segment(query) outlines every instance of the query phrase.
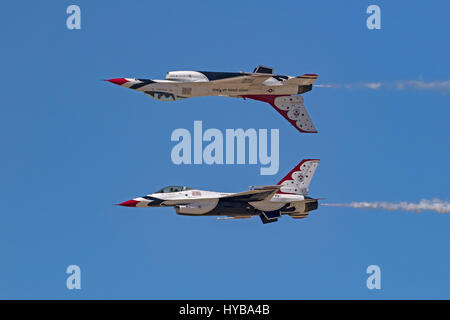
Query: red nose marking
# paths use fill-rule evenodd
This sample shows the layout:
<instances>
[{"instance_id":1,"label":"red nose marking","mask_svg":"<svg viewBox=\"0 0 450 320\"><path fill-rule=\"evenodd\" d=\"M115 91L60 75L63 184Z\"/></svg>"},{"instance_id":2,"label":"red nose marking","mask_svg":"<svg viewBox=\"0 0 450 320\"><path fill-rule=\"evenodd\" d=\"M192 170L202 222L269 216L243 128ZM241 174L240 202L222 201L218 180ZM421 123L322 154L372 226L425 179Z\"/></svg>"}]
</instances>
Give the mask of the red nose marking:
<instances>
[{"instance_id":1,"label":"red nose marking","mask_svg":"<svg viewBox=\"0 0 450 320\"><path fill-rule=\"evenodd\" d=\"M136 207L137 203L139 203L139 201L133 200L130 200L123 202L118 205L129 207Z\"/></svg>"},{"instance_id":2,"label":"red nose marking","mask_svg":"<svg viewBox=\"0 0 450 320\"><path fill-rule=\"evenodd\" d=\"M111 79L105 80L118 85L122 85L128 82L125 78L113 78L115 79Z\"/></svg>"}]
</instances>

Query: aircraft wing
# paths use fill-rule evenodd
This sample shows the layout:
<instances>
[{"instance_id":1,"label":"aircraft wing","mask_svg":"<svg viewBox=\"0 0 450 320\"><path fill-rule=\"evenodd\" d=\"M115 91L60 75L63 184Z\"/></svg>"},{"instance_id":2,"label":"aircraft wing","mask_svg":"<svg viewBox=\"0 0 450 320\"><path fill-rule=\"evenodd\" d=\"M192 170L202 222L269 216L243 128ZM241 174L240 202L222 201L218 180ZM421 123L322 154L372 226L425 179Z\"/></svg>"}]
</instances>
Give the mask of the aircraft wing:
<instances>
[{"instance_id":1,"label":"aircraft wing","mask_svg":"<svg viewBox=\"0 0 450 320\"><path fill-rule=\"evenodd\" d=\"M303 103L304 101L303 97L299 95L295 96L286 96L264 95L246 95L242 98L248 98L268 103L296 128L301 132L306 133L318 133Z\"/></svg>"},{"instance_id":2,"label":"aircraft wing","mask_svg":"<svg viewBox=\"0 0 450 320\"><path fill-rule=\"evenodd\" d=\"M211 81L215 83L232 84L240 84L257 85L261 84L268 79L272 77L272 75L266 74L247 74L249 75L236 76L236 77L221 79Z\"/></svg>"},{"instance_id":3,"label":"aircraft wing","mask_svg":"<svg viewBox=\"0 0 450 320\"><path fill-rule=\"evenodd\" d=\"M228 199L234 201L245 201L247 202L262 201L270 197L271 197L279 190L281 186L261 186L251 190L247 191L225 196L220 199Z\"/></svg>"}]
</instances>

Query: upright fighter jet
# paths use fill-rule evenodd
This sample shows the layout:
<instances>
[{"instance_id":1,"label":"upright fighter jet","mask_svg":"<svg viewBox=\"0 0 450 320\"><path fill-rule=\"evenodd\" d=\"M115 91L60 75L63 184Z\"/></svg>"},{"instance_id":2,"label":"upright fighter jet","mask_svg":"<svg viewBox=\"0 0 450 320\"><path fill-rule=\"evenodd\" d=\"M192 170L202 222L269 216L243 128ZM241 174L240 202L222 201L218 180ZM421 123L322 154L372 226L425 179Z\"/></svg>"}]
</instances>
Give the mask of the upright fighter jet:
<instances>
[{"instance_id":1,"label":"upright fighter jet","mask_svg":"<svg viewBox=\"0 0 450 320\"><path fill-rule=\"evenodd\" d=\"M197 71L172 71L167 73L165 79L161 80L138 79L132 78L118 78L106 80L112 83L142 92L157 100L169 101L202 96L222 96L254 99L268 103L273 107L286 119L301 132L310 133L318 133L305 108L303 96L298 95L312 90L312 85L318 77L316 74L306 74L296 77L274 74L273 69L269 67L259 66L250 73L244 73Z\"/></svg>"},{"instance_id":2,"label":"upright fighter jet","mask_svg":"<svg viewBox=\"0 0 450 320\"><path fill-rule=\"evenodd\" d=\"M250 187L250 190L238 193L224 193L199 190L183 186L169 186L161 189L151 194L123 202L117 205L129 207L165 207L172 206L178 215L203 216L223 216L219 219L237 219L250 218L254 216L259 216L264 224L274 222L283 215L288 215L293 218L298 219L307 217L309 212L318 208L318 199L307 197L309 185L320 160L315 159L308 159L302 161L283 178L277 185Z\"/></svg>"}]
</instances>

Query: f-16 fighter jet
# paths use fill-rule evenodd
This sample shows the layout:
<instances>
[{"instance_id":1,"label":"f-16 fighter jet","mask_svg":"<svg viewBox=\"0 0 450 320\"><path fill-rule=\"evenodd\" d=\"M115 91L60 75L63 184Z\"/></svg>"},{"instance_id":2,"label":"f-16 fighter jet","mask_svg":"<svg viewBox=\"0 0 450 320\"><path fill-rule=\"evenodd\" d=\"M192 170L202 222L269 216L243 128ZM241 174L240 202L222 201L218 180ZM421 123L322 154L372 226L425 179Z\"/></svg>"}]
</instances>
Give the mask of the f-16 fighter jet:
<instances>
[{"instance_id":1,"label":"f-16 fighter jet","mask_svg":"<svg viewBox=\"0 0 450 320\"><path fill-rule=\"evenodd\" d=\"M106 80L115 84L142 92L157 100L166 101L171 101L193 97L206 96L222 96L254 99L268 103L273 107L286 119L301 132L310 133L318 133L305 108L303 97L299 95L312 90L312 85L318 77L316 74L306 74L296 77L274 74L272 68L259 66L251 73L212 72L206 71L172 71L167 73L164 80L157 80L126 78L118 78Z\"/></svg>"},{"instance_id":2,"label":"f-16 fighter jet","mask_svg":"<svg viewBox=\"0 0 450 320\"><path fill-rule=\"evenodd\" d=\"M129 207L167 207L172 206L178 215L203 216L222 216L218 219L237 219L250 218L254 216L259 216L264 224L274 222L283 215L288 215L293 218L298 219L307 217L309 212L318 208L318 199L307 197L309 185L320 160L315 159L308 159L302 161L283 178L277 185L250 187L250 190L238 193L224 193L199 190L182 186L169 186L161 189L154 193L123 202L118 205Z\"/></svg>"}]
</instances>

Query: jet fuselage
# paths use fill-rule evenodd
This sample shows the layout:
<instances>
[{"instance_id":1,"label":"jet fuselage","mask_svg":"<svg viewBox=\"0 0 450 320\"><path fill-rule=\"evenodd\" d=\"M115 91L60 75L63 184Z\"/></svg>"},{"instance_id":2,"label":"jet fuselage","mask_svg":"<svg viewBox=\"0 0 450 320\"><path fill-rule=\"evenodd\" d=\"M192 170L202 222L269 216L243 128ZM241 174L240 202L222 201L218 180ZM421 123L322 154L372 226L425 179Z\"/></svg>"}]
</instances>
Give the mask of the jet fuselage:
<instances>
[{"instance_id":1,"label":"jet fuselage","mask_svg":"<svg viewBox=\"0 0 450 320\"><path fill-rule=\"evenodd\" d=\"M183 186L171 186L163 188L157 192L120 203L121 206L132 207L173 207L177 214L197 216L226 216L232 218L249 218L258 214L264 223L273 222L286 213L293 218L305 218L313 210L317 209L319 199L308 198L308 187L319 162L317 159L308 159L301 162L284 178L276 185L253 187L248 191L236 193L224 193L194 189Z\"/></svg>"},{"instance_id":2,"label":"jet fuselage","mask_svg":"<svg viewBox=\"0 0 450 320\"><path fill-rule=\"evenodd\" d=\"M248 98L268 103L296 128L301 132L308 133L318 133L303 103L303 98L300 94L310 91L318 76L314 74L306 74L295 77L274 74L272 68L258 66L252 73L238 72L182 71L172 71L167 73L165 79L157 80L130 78L115 78L108 81L123 87L142 92L155 99L162 101L170 101L203 96L218 96Z\"/></svg>"},{"instance_id":3,"label":"jet fuselage","mask_svg":"<svg viewBox=\"0 0 450 320\"><path fill-rule=\"evenodd\" d=\"M163 101L171 101L193 97L208 96L217 96L240 97L250 95L267 95L286 96L303 93L311 90L311 85L283 84L283 81L295 78L287 76L243 73L194 71L173 71L167 73L166 78L162 80L158 80L127 78L110 79L109 81L147 94L153 98ZM231 78L237 78L233 81L230 81Z\"/></svg>"}]
</instances>

